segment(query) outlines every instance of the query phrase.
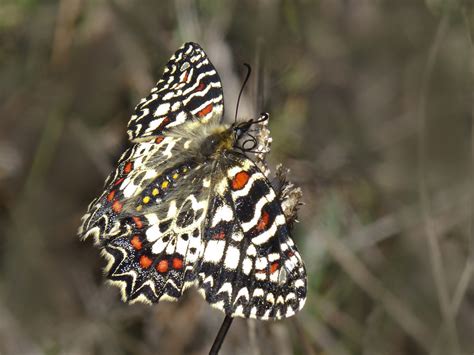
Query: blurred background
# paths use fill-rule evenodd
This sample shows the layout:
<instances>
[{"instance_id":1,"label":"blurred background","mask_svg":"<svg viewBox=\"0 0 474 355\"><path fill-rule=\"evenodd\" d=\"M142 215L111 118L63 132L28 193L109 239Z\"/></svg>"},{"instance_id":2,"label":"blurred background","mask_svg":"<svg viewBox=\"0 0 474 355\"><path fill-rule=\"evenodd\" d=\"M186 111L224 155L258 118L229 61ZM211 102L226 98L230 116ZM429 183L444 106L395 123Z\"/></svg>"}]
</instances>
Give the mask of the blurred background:
<instances>
[{"instance_id":1,"label":"blurred background","mask_svg":"<svg viewBox=\"0 0 474 355\"><path fill-rule=\"evenodd\" d=\"M472 354L474 350L474 225L474 110L474 7L472 1L416 0L380 1L360 0L190 1L114 0L0 0L0 354L207 354L224 316L209 307L195 291L188 291L179 303L162 303L153 307L122 304L117 289L105 286L101 270L104 262L90 242L80 243L75 234L88 203L101 191L104 180L127 145L126 124L138 100L149 93L170 56L184 41L200 42L221 75L225 93L227 119L232 120L238 93L245 74L243 62L251 63L255 71L242 99L239 117L248 118L263 110L269 111L273 143L269 159L272 166L280 162L291 169L291 179L304 189L304 201L293 236L305 260L309 277L309 296L304 310L289 320L275 322L235 321L222 348L222 354L416 354Z\"/></svg>"}]
</instances>

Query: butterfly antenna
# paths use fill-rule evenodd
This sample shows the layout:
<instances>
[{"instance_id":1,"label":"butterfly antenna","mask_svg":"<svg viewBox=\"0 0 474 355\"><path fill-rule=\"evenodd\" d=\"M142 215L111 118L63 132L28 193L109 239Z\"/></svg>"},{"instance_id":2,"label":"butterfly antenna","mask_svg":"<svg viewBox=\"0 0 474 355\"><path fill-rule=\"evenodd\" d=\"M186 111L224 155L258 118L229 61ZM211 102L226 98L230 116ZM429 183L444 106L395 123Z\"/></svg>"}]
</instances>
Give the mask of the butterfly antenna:
<instances>
[{"instance_id":1,"label":"butterfly antenna","mask_svg":"<svg viewBox=\"0 0 474 355\"><path fill-rule=\"evenodd\" d=\"M226 316L221 326L214 342L209 353L209 355L217 355L221 347L227 333L232 323L233 319L231 316L227 315Z\"/></svg>"},{"instance_id":2,"label":"butterfly antenna","mask_svg":"<svg viewBox=\"0 0 474 355\"><path fill-rule=\"evenodd\" d=\"M246 84L248 81L252 71L250 64L244 63L244 65L247 69L247 73L241 88L238 96L235 114L234 121L234 123L237 122L237 118L238 110L240 102L240 99Z\"/></svg>"}]
</instances>

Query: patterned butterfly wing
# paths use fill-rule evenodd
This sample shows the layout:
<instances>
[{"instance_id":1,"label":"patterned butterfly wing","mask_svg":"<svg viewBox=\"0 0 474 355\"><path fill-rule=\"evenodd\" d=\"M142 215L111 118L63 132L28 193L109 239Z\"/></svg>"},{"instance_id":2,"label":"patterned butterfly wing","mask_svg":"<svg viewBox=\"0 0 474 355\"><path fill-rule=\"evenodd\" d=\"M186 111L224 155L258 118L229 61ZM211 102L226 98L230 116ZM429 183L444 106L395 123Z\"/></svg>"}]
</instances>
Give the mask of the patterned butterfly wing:
<instances>
[{"instance_id":1,"label":"patterned butterfly wing","mask_svg":"<svg viewBox=\"0 0 474 355\"><path fill-rule=\"evenodd\" d=\"M210 191L202 180L204 166L195 166L190 161L164 169L162 174L156 176L139 195L125 201L122 213L118 214L119 222L116 231L110 231L111 238L103 247L104 254L109 261L106 270L109 280L121 288L123 301L154 303L160 300L175 300L180 297L185 288L194 284L195 278L194 265L202 248L202 227Z\"/></svg>"},{"instance_id":2,"label":"patterned butterfly wing","mask_svg":"<svg viewBox=\"0 0 474 355\"><path fill-rule=\"evenodd\" d=\"M205 166L198 166L191 160L182 158L187 148L185 138L174 132L184 123L190 129L213 118L218 121L222 116L223 104L221 84L215 69L199 45L187 42L173 56L167 65L163 77L148 97L141 101L130 121L128 133L133 144L120 158L116 169L106 180L104 192L90 204L79 229L79 236L84 239L92 236L108 260L106 271L109 280L120 287L124 301L156 302L160 299L176 299L182 292L184 287L193 283L194 278L193 267L201 248L201 227L208 196L209 186L199 186L193 183L196 174L205 176Z\"/></svg>"},{"instance_id":3,"label":"patterned butterfly wing","mask_svg":"<svg viewBox=\"0 0 474 355\"><path fill-rule=\"evenodd\" d=\"M281 202L267 178L250 159L236 152L221 159L220 166L215 172L216 187L208 209L204 238L205 245L202 251L197 273L200 289L207 301L213 306L232 316L262 319L278 319L292 316L303 307L306 297L306 273L301 257L289 235L289 228L281 206Z\"/></svg>"},{"instance_id":4,"label":"patterned butterfly wing","mask_svg":"<svg viewBox=\"0 0 474 355\"><path fill-rule=\"evenodd\" d=\"M201 230L208 196L206 194L209 189L192 183L206 166L197 166L191 161L180 161L172 158L175 153L184 149L183 142L172 136L163 139L160 143L153 142L144 142L133 146L124 153L115 172L108 178L106 191L90 205L78 234L83 238L93 237L108 262L105 271L110 282L120 287L123 300L129 302L140 301L150 303L165 299L172 300L178 298L187 284L191 285L195 279L193 266L202 247Z\"/></svg>"},{"instance_id":5,"label":"patterned butterfly wing","mask_svg":"<svg viewBox=\"0 0 474 355\"><path fill-rule=\"evenodd\" d=\"M304 305L306 294L306 274L301 258L289 234L301 193L281 176L281 187L277 193L270 184L265 159L271 140L265 121L254 138L260 143L255 163L238 151L239 137L235 126L221 124L223 105L221 84L216 71L203 51L197 44L187 43L175 53L166 67L163 77L149 95L137 106L128 126L128 134L133 144L120 158L116 169L107 179L104 192L90 204L79 231L81 238L93 237L108 262L105 272L110 282L119 286L124 301L153 303L162 300L176 300L185 288L197 283L208 302L228 315L264 319L277 319L291 316ZM256 123L251 119L242 128Z\"/></svg>"},{"instance_id":6,"label":"patterned butterfly wing","mask_svg":"<svg viewBox=\"0 0 474 355\"><path fill-rule=\"evenodd\" d=\"M166 66L162 77L147 97L142 99L137 106L128 124L128 134L131 141L143 139L152 136L156 136L171 128L182 124L193 117L199 118L203 123L215 115L223 115L223 93L220 79L217 72L203 50L198 44L189 42L184 44L171 58Z\"/></svg>"}]
</instances>

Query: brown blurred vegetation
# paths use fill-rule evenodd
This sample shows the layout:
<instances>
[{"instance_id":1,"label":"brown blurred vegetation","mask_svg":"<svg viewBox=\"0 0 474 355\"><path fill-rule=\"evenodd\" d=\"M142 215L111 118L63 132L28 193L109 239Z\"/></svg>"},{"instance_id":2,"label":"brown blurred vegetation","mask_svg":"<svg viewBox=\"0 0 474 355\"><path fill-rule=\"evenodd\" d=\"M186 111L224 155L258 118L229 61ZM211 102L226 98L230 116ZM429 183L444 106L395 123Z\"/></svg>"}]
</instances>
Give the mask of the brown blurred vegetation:
<instances>
[{"instance_id":1,"label":"brown blurred vegetation","mask_svg":"<svg viewBox=\"0 0 474 355\"><path fill-rule=\"evenodd\" d=\"M474 81L474 7L470 1L416 0L223 1L79 0L1 0L0 13L0 354L207 354L223 315L209 308L194 291L188 292L178 304L163 303L155 307L123 305L116 289L104 286L100 269L104 262L90 243L80 243L74 233L90 199L100 192L103 180L126 145L125 126L135 104L157 81L168 58L185 40L201 43L221 75L226 96L227 118L231 120L244 71L241 63L249 61L257 72L243 99L240 115L248 117L264 109L270 112L273 139L272 163L282 162L292 170L292 179L303 188L305 201L294 236L307 264L310 290L306 308L291 320L275 322L234 321L221 354L472 354L474 350L474 246L473 239L474 179L473 105Z\"/></svg>"}]
</instances>

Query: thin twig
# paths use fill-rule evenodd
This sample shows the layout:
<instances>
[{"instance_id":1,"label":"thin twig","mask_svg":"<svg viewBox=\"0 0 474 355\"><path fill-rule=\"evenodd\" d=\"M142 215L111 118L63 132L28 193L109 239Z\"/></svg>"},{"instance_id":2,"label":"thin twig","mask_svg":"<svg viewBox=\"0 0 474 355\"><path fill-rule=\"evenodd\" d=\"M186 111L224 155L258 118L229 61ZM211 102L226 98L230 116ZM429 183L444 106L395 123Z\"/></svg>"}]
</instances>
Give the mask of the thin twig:
<instances>
[{"instance_id":1,"label":"thin twig","mask_svg":"<svg viewBox=\"0 0 474 355\"><path fill-rule=\"evenodd\" d=\"M35 150L35 154L30 169L26 178L22 193L23 196L28 196L42 184L50 166L55 152L58 146L59 141L63 132L64 124L68 103L65 103L64 105L53 110L48 116L38 144ZM22 204L18 204L19 207Z\"/></svg>"},{"instance_id":2,"label":"thin twig","mask_svg":"<svg viewBox=\"0 0 474 355\"><path fill-rule=\"evenodd\" d=\"M256 47L255 64L257 73L254 87L255 91L254 95L255 99L255 105L254 109L255 113L263 112L265 107L265 60L264 53L265 55L264 46L264 42L263 37L259 37L256 41Z\"/></svg>"},{"instance_id":3,"label":"thin twig","mask_svg":"<svg viewBox=\"0 0 474 355\"><path fill-rule=\"evenodd\" d=\"M430 48L423 76L417 115L418 121L418 185L419 199L422 217L424 222L425 232L429 248L429 256L440 308L444 323L446 323L448 332L448 345L452 354L459 353L459 346L455 322L450 309L450 305L448 285L442 258L441 250L437 234L431 215L430 198L426 181L427 162L426 141L426 108L427 94L431 77L441 42L448 28L448 16L444 13L438 25L437 30Z\"/></svg>"},{"instance_id":4,"label":"thin twig","mask_svg":"<svg viewBox=\"0 0 474 355\"><path fill-rule=\"evenodd\" d=\"M75 136L78 145L85 151L86 155L94 165L96 169L102 176L106 176L113 169L113 165L110 162L110 157L109 157L102 141L95 136L83 122L83 121L75 117L70 120L70 125L73 136Z\"/></svg>"},{"instance_id":5,"label":"thin twig","mask_svg":"<svg viewBox=\"0 0 474 355\"><path fill-rule=\"evenodd\" d=\"M405 231L411 231L416 233L424 227L420 222L419 204L418 205L406 206L397 211L388 214L367 225L361 226L350 233L347 238L348 245L356 252L367 249L376 245ZM433 221L435 228L439 234L446 233L455 226L465 222L470 218L469 206L470 202L467 194L471 184L460 184L459 186L451 187L436 193L431 199L432 211L431 217Z\"/></svg>"},{"instance_id":6,"label":"thin twig","mask_svg":"<svg viewBox=\"0 0 474 355\"><path fill-rule=\"evenodd\" d=\"M256 325L257 321L255 320L249 320L245 323L247 323L248 329L248 333L250 349L252 350L253 354L254 355L261 355L260 349L257 340L257 329Z\"/></svg>"},{"instance_id":7,"label":"thin twig","mask_svg":"<svg viewBox=\"0 0 474 355\"><path fill-rule=\"evenodd\" d=\"M450 312L454 315L452 316L457 316L458 313L463 300L465 296L466 292L474 274L474 264L471 258L469 257L464 268L458 283L451 301L450 308Z\"/></svg>"},{"instance_id":8,"label":"thin twig","mask_svg":"<svg viewBox=\"0 0 474 355\"><path fill-rule=\"evenodd\" d=\"M465 5L463 9L463 15L467 32L469 47L470 73L470 78L471 100L472 104L471 109L471 150L470 159L471 157L470 166L470 182L471 186L470 191L470 213L471 217L469 220L468 230L469 240L469 255L470 263L474 264L474 37L474 23L470 19ZM472 13L474 13L474 8L471 9Z\"/></svg>"},{"instance_id":9,"label":"thin twig","mask_svg":"<svg viewBox=\"0 0 474 355\"><path fill-rule=\"evenodd\" d=\"M470 282L474 273L474 264L469 257L459 279L450 304L450 311L454 318L457 317L460 307L470 284ZM443 323L436 332L434 338L436 340L434 344L433 349L430 353L430 355L438 354L438 343L443 340L439 335L446 331L446 325L447 324Z\"/></svg>"},{"instance_id":10,"label":"thin twig","mask_svg":"<svg viewBox=\"0 0 474 355\"><path fill-rule=\"evenodd\" d=\"M158 30L153 30L143 22L143 19L138 17L135 13L124 6L124 2L120 2L115 0L108 0L107 3L115 16L119 21L120 28L125 28L127 34L131 34L134 40L146 55L147 57L152 58L152 62L157 59L157 54L166 49L167 52L175 49L175 43L171 43L166 35L166 29Z\"/></svg>"},{"instance_id":11,"label":"thin twig","mask_svg":"<svg viewBox=\"0 0 474 355\"><path fill-rule=\"evenodd\" d=\"M54 34L53 41L51 59L51 63L53 67L62 67L68 62L70 50L72 46L75 24L81 12L82 6L82 0L61 0L59 4L58 12Z\"/></svg>"},{"instance_id":12,"label":"thin twig","mask_svg":"<svg viewBox=\"0 0 474 355\"><path fill-rule=\"evenodd\" d=\"M197 12L197 7L195 2L184 0L175 0L174 2L177 19L177 29L179 34L188 41L188 40L200 42L198 41L202 39L203 27L200 22L200 19Z\"/></svg>"},{"instance_id":13,"label":"thin twig","mask_svg":"<svg viewBox=\"0 0 474 355\"><path fill-rule=\"evenodd\" d=\"M469 255L451 301L450 308L452 314L456 317L463 301L470 283L474 274L474 104L471 107L471 143L470 166L470 178L469 201L469 212L470 218L468 218ZM474 45L473 36L474 28L467 13L467 9L464 7L462 11L467 34L467 38L469 47L470 73L470 82L472 102L474 102Z\"/></svg>"},{"instance_id":14,"label":"thin twig","mask_svg":"<svg viewBox=\"0 0 474 355\"><path fill-rule=\"evenodd\" d=\"M227 333L232 323L233 319L231 316L227 315L226 316L221 326L213 344L209 353L209 355L217 355L221 347Z\"/></svg>"},{"instance_id":15,"label":"thin twig","mask_svg":"<svg viewBox=\"0 0 474 355\"><path fill-rule=\"evenodd\" d=\"M324 353L338 355L349 355L350 353L343 342L338 338L326 324L315 317L310 317L303 315L301 315L302 320L301 325L297 322L293 322L296 328L296 331L304 337L302 341L303 353L306 354L316 355L317 353L310 341L311 340L316 344L323 349ZM312 339L308 338L306 333L309 333Z\"/></svg>"},{"instance_id":16,"label":"thin twig","mask_svg":"<svg viewBox=\"0 0 474 355\"><path fill-rule=\"evenodd\" d=\"M337 305L325 297L321 296L317 298L309 298L308 301L312 307L314 307L317 313L324 322L333 328L356 344L361 342L363 338L363 326L360 324L352 316L338 308ZM306 325L306 318L303 319Z\"/></svg>"}]
</instances>

